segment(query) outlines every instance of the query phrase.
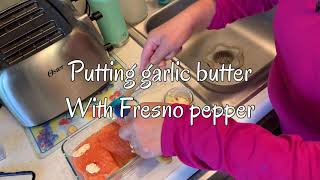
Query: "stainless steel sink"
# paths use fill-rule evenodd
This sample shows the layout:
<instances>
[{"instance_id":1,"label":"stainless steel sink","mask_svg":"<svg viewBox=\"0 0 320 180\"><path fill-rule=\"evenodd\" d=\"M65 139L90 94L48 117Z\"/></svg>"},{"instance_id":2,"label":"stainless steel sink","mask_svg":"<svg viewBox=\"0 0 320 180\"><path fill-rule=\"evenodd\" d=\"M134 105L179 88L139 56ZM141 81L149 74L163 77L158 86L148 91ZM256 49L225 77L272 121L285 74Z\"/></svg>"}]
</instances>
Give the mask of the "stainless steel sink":
<instances>
[{"instance_id":1,"label":"stainless steel sink","mask_svg":"<svg viewBox=\"0 0 320 180\"><path fill-rule=\"evenodd\" d=\"M241 90L248 83L253 79L258 78L257 76L262 75L262 71L268 70L268 68L275 55L275 50L272 33L272 13L267 13L247 18L227 26L224 30L212 31L207 30L195 33L186 43L183 47L182 51L177 56L178 59L184 63L187 67L196 72L197 66L196 62L200 61L201 63L202 69L208 70L213 69L220 69L223 63L227 67L230 65L236 69L240 68L244 71L250 68L252 72L249 77L249 81L245 82L245 81L238 82L234 80L228 81L208 81L201 82L202 85L214 91L221 92L233 92ZM170 5L153 15L146 23L145 29L147 33L169 20L194 2L196 0L180 0Z\"/></svg>"},{"instance_id":2,"label":"stainless steel sink","mask_svg":"<svg viewBox=\"0 0 320 180\"><path fill-rule=\"evenodd\" d=\"M182 62L181 68L188 68L196 72L197 61L200 61L203 69L218 69L222 64L227 65L231 64L232 67L245 70L251 68L253 71L250 76L249 81L245 82L228 81L220 82L212 81L198 82L194 79L185 84L205 102L209 104L229 105L236 106L241 105L258 93L266 86L269 67L276 53L274 43L272 25L273 11L250 17L245 18L229 25L225 29L217 30L206 30L196 33L187 41L182 50L173 60ZM133 38L142 45L144 44L149 32L167 21L196 1L197 0L176 0L164 7L159 7L154 0L148 0L149 15L147 19L131 28L130 33Z\"/></svg>"}]
</instances>

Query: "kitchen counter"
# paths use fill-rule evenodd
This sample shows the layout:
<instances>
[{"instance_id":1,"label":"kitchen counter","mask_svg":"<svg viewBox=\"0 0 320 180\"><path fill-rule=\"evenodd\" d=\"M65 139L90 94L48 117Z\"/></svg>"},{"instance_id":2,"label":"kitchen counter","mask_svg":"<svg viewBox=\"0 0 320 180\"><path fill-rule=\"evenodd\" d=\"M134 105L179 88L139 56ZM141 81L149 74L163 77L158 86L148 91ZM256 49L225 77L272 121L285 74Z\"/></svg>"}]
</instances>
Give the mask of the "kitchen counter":
<instances>
[{"instance_id":1,"label":"kitchen counter","mask_svg":"<svg viewBox=\"0 0 320 180\"><path fill-rule=\"evenodd\" d=\"M57 150L45 158L43 159L39 159L34 152L32 147L24 131L24 129L14 118L8 111L6 108L0 108L0 119L1 123L0 130L0 144L4 145L7 154L7 158L0 162L0 171L9 172L22 171L26 170L30 171L31 170L35 172L38 179L47 179L45 180L56 179L65 180L73 179L73 175L60 149ZM267 94L267 90L265 89L245 104L250 105L255 105L256 108L251 119L235 119L240 122L255 123L268 113L272 108ZM119 49L115 49L113 53L125 62L127 66L131 66L134 63L138 63L142 49L135 41L130 38L128 44ZM180 168L174 172L173 171L167 179L184 179L190 176L197 171L197 170L181 164ZM203 103L200 99L196 97L196 104L203 105ZM178 81L174 86L183 86ZM159 87L165 87L164 85Z\"/></svg>"},{"instance_id":2,"label":"kitchen counter","mask_svg":"<svg viewBox=\"0 0 320 180\"><path fill-rule=\"evenodd\" d=\"M23 128L14 117L10 114L6 108L1 108L0 113L1 124L0 129L0 143L4 145L6 152L7 156L6 160L0 161L0 171L5 172L28 171L33 170L36 174L36 178L39 179L72 179L72 173L70 170L60 149L57 150L50 155L43 159L39 159L34 152L33 148L26 135Z\"/></svg>"}]
</instances>

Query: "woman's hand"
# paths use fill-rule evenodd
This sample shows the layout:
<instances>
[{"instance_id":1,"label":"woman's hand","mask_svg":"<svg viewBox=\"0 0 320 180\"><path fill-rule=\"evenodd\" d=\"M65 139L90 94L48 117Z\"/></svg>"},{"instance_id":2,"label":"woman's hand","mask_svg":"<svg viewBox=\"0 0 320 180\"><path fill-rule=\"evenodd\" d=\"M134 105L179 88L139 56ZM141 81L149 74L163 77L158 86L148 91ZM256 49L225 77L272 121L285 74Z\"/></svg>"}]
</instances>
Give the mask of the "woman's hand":
<instances>
[{"instance_id":1,"label":"woman's hand","mask_svg":"<svg viewBox=\"0 0 320 180\"><path fill-rule=\"evenodd\" d=\"M125 123L121 122L122 126L118 135L123 139L130 142L135 152L136 153L143 158L147 159L150 158L158 157L162 155L161 146L161 139L162 125L164 120L162 117L145 119L140 116L140 112L137 114L137 118L133 119L133 113L131 112L125 119ZM146 103L141 105L142 106L148 105L151 109L154 106L162 104L156 103ZM117 121L123 121L122 119Z\"/></svg>"},{"instance_id":2,"label":"woman's hand","mask_svg":"<svg viewBox=\"0 0 320 180\"><path fill-rule=\"evenodd\" d=\"M176 16L167 22L150 32L146 43L145 43L141 58L140 71L146 68L149 64L160 65L158 66L162 67L166 65L166 61L172 58L181 50L183 45L190 37L194 31L200 30L204 29L208 27L210 23L214 13L215 5L214 0L199 0Z\"/></svg>"},{"instance_id":3,"label":"woman's hand","mask_svg":"<svg viewBox=\"0 0 320 180\"><path fill-rule=\"evenodd\" d=\"M147 41L144 46L143 52L141 58L140 69L141 71L146 68L149 64L159 65L161 67L166 65L165 61L174 57L181 49L183 44L188 40L192 33L192 29L193 19L185 15L178 15L178 16L170 20L164 24L153 30L149 33Z\"/></svg>"}]
</instances>

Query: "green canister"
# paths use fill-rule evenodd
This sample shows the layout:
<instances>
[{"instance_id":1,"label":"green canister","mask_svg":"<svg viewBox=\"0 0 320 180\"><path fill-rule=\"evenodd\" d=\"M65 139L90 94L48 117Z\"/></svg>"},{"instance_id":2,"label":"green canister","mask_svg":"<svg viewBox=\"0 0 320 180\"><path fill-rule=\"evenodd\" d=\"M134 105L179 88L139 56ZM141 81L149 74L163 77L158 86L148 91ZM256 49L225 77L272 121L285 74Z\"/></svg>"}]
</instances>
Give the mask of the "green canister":
<instances>
[{"instance_id":1,"label":"green canister","mask_svg":"<svg viewBox=\"0 0 320 180\"><path fill-rule=\"evenodd\" d=\"M126 43L129 37L128 31L124 18L121 13L120 7L119 0L88 0L91 10L91 12L96 13L98 12L102 14L103 17L97 20L97 23L106 44L110 43L116 47L120 47Z\"/></svg>"}]
</instances>

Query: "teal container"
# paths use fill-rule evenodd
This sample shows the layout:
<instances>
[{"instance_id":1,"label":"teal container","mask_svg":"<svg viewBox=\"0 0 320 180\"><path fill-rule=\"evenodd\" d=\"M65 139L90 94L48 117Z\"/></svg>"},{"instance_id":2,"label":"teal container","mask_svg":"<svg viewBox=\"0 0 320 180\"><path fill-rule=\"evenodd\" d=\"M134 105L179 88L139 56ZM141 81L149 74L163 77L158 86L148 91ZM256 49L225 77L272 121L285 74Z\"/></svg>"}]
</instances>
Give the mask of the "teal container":
<instances>
[{"instance_id":1,"label":"teal container","mask_svg":"<svg viewBox=\"0 0 320 180\"><path fill-rule=\"evenodd\" d=\"M124 18L121 13L119 0L88 0L91 10L91 12L95 13L96 12L100 12L103 16L102 18L97 20L97 23L106 44L110 43L116 47L120 47L126 43L129 37L129 35L127 27Z\"/></svg>"}]
</instances>

